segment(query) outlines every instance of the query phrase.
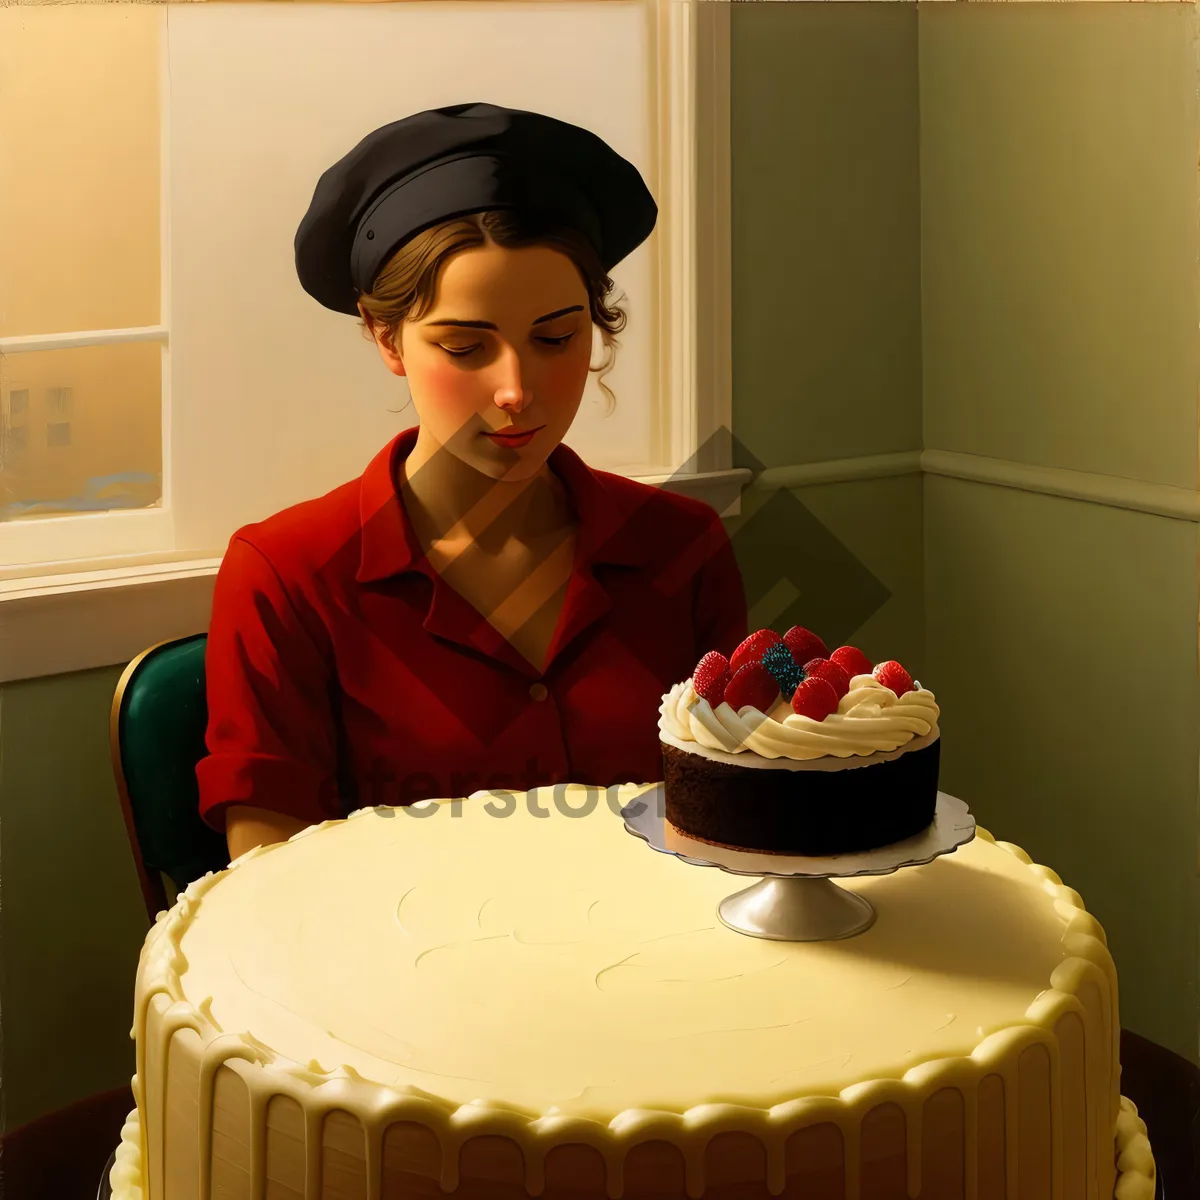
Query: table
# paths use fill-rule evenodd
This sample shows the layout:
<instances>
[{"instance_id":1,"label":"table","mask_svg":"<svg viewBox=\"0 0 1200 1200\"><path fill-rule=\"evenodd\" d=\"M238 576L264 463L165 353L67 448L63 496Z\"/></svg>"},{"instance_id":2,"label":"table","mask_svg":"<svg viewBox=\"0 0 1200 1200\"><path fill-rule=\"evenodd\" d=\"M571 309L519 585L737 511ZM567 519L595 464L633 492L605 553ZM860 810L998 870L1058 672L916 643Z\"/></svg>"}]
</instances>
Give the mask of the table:
<instances>
[{"instance_id":1,"label":"table","mask_svg":"<svg viewBox=\"0 0 1200 1200\"><path fill-rule=\"evenodd\" d=\"M6 1200L94 1200L102 1167L120 1140L120 1131L134 1103L129 1085L90 1096L81 1101L44 1115L0 1137L0 1195Z\"/></svg>"}]
</instances>

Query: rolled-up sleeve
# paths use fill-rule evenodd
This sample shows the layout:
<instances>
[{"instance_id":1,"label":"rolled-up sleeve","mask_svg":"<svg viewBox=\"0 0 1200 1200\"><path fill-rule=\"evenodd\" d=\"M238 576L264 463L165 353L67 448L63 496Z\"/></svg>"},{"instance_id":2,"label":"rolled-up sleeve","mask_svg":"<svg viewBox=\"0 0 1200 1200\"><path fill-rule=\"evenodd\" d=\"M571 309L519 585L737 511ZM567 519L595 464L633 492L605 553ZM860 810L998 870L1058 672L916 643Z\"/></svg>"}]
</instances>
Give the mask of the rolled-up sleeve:
<instances>
[{"instance_id":1,"label":"rolled-up sleeve","mask_svg":"<svg viewBox=\"0 0 1200 1200\"><path fill-rule=\"evenodd\" d=\"M262 550L235 533L217 575L206 651L207 755L197 766L201 817L211 828L223 833L229 804L244 803L293 816L311 824L341 815L337 794L337 741L331 693L335 673L331 654L311 624L306 627L286 586Z\"/></svg>"},{"instance_id":2,"label":"rolled-up sleeve","mask_svg":"<svg viewBox=\"0 0 1200 1200\"><path fill-rule=\"evenodd\" d=\"M743 579L729 537L722 520L718 518L708 527L704 560L698 575L694 604L693 622L696 633L696 661L709 651L718 650L728 658L747 635L747 605Z\"/></svg>"}]
</instances>

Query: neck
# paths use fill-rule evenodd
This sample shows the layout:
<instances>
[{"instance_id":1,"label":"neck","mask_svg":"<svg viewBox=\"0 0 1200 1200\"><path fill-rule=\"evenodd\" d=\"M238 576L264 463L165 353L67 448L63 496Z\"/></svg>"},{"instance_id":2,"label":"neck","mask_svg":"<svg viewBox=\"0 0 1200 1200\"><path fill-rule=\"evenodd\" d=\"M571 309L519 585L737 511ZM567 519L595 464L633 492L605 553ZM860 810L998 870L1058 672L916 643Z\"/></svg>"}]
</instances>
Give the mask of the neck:
<instances>
[{"instance_id":1,"label":"neck","mask_svg":"<svg viewBox=\"0 0 1200 1200\"><path fill-rule=\"evenodd\" d=\"M572 518L564 486L546 462L531 476L517 480L497 479L480 471L439 443L421 426L414 447L397 468L397 482L402 501L423 548L472 544L483 550L498 553L513 541L525 544L563 528Z\"/></svg>"}]
</instances>

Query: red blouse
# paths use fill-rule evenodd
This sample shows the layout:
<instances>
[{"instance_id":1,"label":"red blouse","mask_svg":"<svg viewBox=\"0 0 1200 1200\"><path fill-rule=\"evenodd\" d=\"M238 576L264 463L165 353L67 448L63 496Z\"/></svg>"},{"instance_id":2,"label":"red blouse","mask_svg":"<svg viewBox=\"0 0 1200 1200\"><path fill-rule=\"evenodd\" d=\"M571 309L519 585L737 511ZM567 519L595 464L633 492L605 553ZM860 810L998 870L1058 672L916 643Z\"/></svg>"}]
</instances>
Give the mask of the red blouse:
<instances>
[{"instance_id":1,"label":"red blouse","mask_svg":"<svg viewBox=\"0 0 1200 1200\"><path fill-rule=\"evenodd\" d=\"M544 670L540 673L436 573L422 553L395 486L397 464L415 445L417 427L403 431L373 459L361 478L234 533L217 576L206 655L209 754L197 766L202 818L223 832L227 804L243 802L315 823L363 807L569 782L599 785L656 781L663 777L657 727L660 698L712 648L728 655L747 634L746 602L740 573L722 521L708 504L589 467L562 443L547 459L573 502L578 522L574 568Z\"/></svg>"}]
</instances>

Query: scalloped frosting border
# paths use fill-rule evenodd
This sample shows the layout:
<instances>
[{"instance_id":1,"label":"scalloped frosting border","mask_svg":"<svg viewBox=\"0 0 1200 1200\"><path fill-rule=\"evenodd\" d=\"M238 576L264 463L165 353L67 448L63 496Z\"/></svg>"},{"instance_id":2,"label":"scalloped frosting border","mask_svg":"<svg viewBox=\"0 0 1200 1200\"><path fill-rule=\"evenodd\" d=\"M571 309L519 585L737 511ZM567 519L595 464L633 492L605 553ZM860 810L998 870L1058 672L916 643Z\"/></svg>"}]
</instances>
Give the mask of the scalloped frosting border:
<instances>
[{"instance_id":1,"label":"scalloped frosting border","mask_svg":"<svg viewBox=\"0 0 1200 1200\"><path fill-rule=\"evenodd\" d=\"M137 1063L132 1092L140 1107L145 1066L147 1017L153 1002L161 1019L162 1062L175 1031L190 1027L202 1040L200 1112L210 1110L218 1067L240 1059L251 1100L252 1138L262 1146L268 1100L279 1093L296 1099L305 1113L307 1142L312 1145L326 1113L336 1108L356 1115L365 1132L368 1200L376 1200L385 1128L394 1122L414 1121L432 1130L442 1147L441 1188L452 1192L458 1185L459 1153L466 1140L489 1133L508 1137L521 1147L526 1167L526 1190L537 1197L544 1189L544 1158L553 1145L576 1141L593 1147L606 1161L609 1200L622 1200L625 1154L639 1142L662 1139L677 1145L685 1159L687 1196L701 1200L704 1190L704 1154L708 1140L719 1133L737 1131L756 1136L766 1149L768 1187L773 1196L785 1190L785 1141L797 1128L830 1121L841 1129L845 1155L847 1200L859 1200L859 1137L862 1118L877 1105L894 1102L905 1112L908 1146L908 1191L919 1194L924 1101L943 1087L958 1087L964 1097L967 1147L966 1200L977 1197L976 1162L969 1152L977 1133L976 1087L985 1076L996 1073L1003 1079L1008 1128L1015 1128L1017 1113L1016 1060L1022 1049L1039 1043L1050 1057L1052 1096L1061 1095L1058 1044L1052 1029L1066 1011L1087 1017L1076 993L1085 982L1097 982L1103 1010L1099 1037L1111 1036L1112 1106L1106 1125L1100 1112L1087 1140L1098 1147L1115 1134L1126 1136L1123 1187L1116 1200L1143 1200L1137 1180L1150 1178L1153 1198L1153 1159L1135 1108L1122 1106L1118 1082L1119 1034L1114 1017L1116 973L1102 927L1052 869L1034 863L1025 851L977 826L976 836L1014 855L1036 876L1065 925L1062 944L1069 955L1053 970L1048 987L1028 1006L1025 1024L1004 1026L985 1035L969 1056L928 1060L896 1078L858 1082L834 1096L807 1096L766 1108L727 1104L701 1104L680 1113L649 1109L626 1109L605 1123L495 1103L458 1105L413 1086L395 1088L366 1079L346 1064L327 1070L314 1060L304 1065L282 1057L248 1032L223 1031L211 1015L212 996L193 1004L183 993L181 975L188 967L179 943L205 895L226 873L287 843L255 847L218 872L210 872L187 887L170 910L159 913L140 954L133 1029ZM1052 1132L1052 1200L1063 1200L1062 1128L1056 1123ZM201 1129L202 1195L207 1192L211 1167L211 1124ZM1017 1200L1016 1139L1008 1138L1007 1200ZM320 1155L307 1156L305 1196L320 1194ZM289 842L374 812L369 808L301 830ZM139 1167L145 1151L138 1120Z\"/></svg>"},{"instance_id":2,"label":"scalloped frosting border","mask_svg":"<svg viewBox=\"0 0 1200 1200\"><path fill-rule=\"evenodd\" d=\"M1122 1095L1115 1133L1115 1150L1118 1174L1113 1200L1154 1200L1156 1171L1145 1124L1138 1114L1136 1106ZM136 1107L128 1115L121 1131L121 1138L109 1176L112 1200L144 1200L141 1166L139 1117Z\"/></svg>"}]
</instances>

